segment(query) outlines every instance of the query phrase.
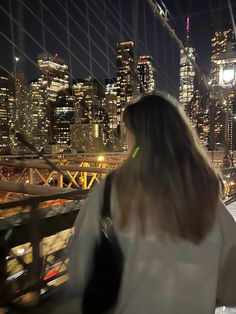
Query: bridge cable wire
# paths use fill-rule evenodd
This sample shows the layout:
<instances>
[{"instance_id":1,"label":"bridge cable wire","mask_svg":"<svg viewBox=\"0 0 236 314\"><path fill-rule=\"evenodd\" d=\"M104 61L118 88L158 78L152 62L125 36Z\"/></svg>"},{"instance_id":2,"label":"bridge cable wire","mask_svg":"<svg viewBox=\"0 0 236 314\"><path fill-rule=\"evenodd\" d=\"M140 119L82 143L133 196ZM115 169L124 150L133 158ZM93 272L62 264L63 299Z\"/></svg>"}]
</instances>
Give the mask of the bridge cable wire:
<instances>
[{"instance_id":1,"label":"bridge cable wire","mask_svg":"<svg viewBox=\"0 0 236 314\"><path fill-rule=\"evenodd\" d=\"M69 9L68 4L68 0L65 0L66 16L66 21L67 37L68 51L69 67L69 71L70 75L69 77L71 85L72 87L73 81L73 76L72 63L71 48L70 31L70 24L68 11ZM73 87L72 90L73 92Z\"/></svg>"},{"instance_id":2,"label":"bridge cable wire","mask_svg":"<svg viewBox=\"0 0 236 314\"><path fill-rule=\"evenodd\" d=\"M47 73L45 72L40 68L39 67L32 58L31 58L23 51L12 41L10 41L10 39L1 32L0 33L7 41L11 43L13 47L18 49L26 58L27 59L42 72L47 75ZM4 12L6 14L10 17L11 21L13 20L19 27L23 28L23 29L28 36L42 49L43 49L43 46L36 40L35 39L32 35L27 32L21 24L20 24L1 7L0 7ZM92 74L89 69L85 66L83 65L90 73L91 74ZM87 109L81 106L83 109L83 110L87 111L85 110ZM47 106L50 104L46 103ZM31 91L29 88L27 89L30 91ZM52 107L49 108L52 109L54 111ZM68 51L69 51L68 47L67 50ZM63 45L64 47L66 46L64 45ZM67 95L69 95L68 92Z\"/></svg>"},{"instance_id":3,"label":"bridge cable wire","mask_svg":"<svg viewBox=\"0 0 236 314\"><path fill-rule=\"evenodd\" d=\"M25 30L24 27L15 20L11 14L11 16L1 7L0 7L4 12L5 13L10 17L12 23L13 19L15 23L22 28L29 37L38 45L44 50L43 48L46 46L42 47L38 41L34 39L34 37ZM23 51L13 42L12 43L12 47L17 48L28 60L40 70L40 72L43 72L41 68L39 68L35 62ZM2 36L9 41L9 39L5 37L3 33L1 33ZM54 109L47 103L46 104L49 108L50 106L50 109ZM81 106L82 109L86 111L86 109L85 108ZM33 12L28 8L31 12L31 15ZM15 63L15 59L13 57L13 59ZM28 89L30 92L32 91L28 88ZM12 76L11 72L10 75ZM25 5L24 2L23 5ZM35 16L34 13L33 15ZM45 24L44 27L45 29ZM68 48L67 50L69 51ZM45 74L47 74L46 72ZM65 120L64 118L63 120ZM88 68L87 69L88 71Z\"/></svg>"},{"instance_id":4,"label":"bridge cable wire","mask_svg":"<svg viewBox=\"0 0 236 314\"><path fill-rule=\"evenodd\" d=\"M115 67L114 63L111 62L104 53L101 49L91 37L89 35L89 49L91 49L91 41L99 50L106 58L108 62L109 64L109 62ZM77 22L67 11L66 13L68 16L76 25L78 27L87 35L91 32L89 30L88 34ZM92 76L93 78L92 61L92 51L87 50L88 53L90 57L90 67L89 72ZM91 23L91 21L87 19L87 24L90 29L90 25L92 25L93 26L95 30L97 30L95 26ZM61 24L52 12L47 8L44 6L49 13L55 17L60 24L61 26ZM56 1L61 8L65 11L66 11L64 7L56 0ZM89 111L83 106L81 106L82 110L86 111L84 112ZM82 15L83 14L81 10L75 5L74 5L79 11ZM103 36L98 32L97 32L101 37L104 41L104 36ZM94 90L92 87L92 92L94 96ZM73 4L75 3L73 1L69 1ZM92 97L93 101L94 104L94 97ZM110 74L106 72L106 74L110 75ZM94 84L93 81L92 79L92 84ZM103 87L103 84L99 84L102 85ZM109 129L109 128L110 127L106 128ZM114 133L113 136L115 136ZM111 47L110 44L109 46ZM86 4L87 6L87 3Z\"/></svg>"},{"instance_id":5,"label":"bridge cable wire","mask_svg":"<svg viewBox=\"0 0 236 314\"><path fill-rule=\"evenodd\" d=\"M123 18L122 18L120 14L119 18L120 16L119 20L116 15L114 15L112 11L111 11L108 6L107 9L110 11L108 12L119 24L121 29L125 31L123 32L127 34L129 38L132 37L131 33L134 33L132 29L131 32L129 32L127 31L126 27L122 26L122 22L126 23ZM109 21L109 29L114 33L119 34L112 24ZM143 86L141 82L137 76L136 73L133 73L133 74L135 77L137 81L138 79L140 84L141 90L144 90ZM93 9L94 8L90 7L93 12L101 21L105 20L105 16L102 20ZM166 72L163 72L164 76L166 76L168 80L168 78L165 73ZM139 42L135 43L135 44L139 46ZM103 11L102 13L100 9L100 14L103 14ZM106 20L108 24L108 20L106 18ZM97 3L98 10L100 7L99 8ZM128 24L129 29L131 29ZM109 4L112 4L110 1ZM102 3L104 2L102 1L101 1ZM144 49L145 51L145 48Z\"/></svg>"},{"instance_id":6,"label":"bridge cable wire","mask_svg":"<svg viewBox=\"0 0 236 314\"><path fill-rule=\"evenodd\" d=\"M102 10L103 19L100 18L94 10L89 4L89 2L88 2L84 0L83 0L86 6L87 5L89 7L90 11L92 11L97 18L105 25L104 22L105 24L104 19L108 24L108 21L106 17L105 15L104 17L104 10ZM139 78L136 73L137 72L133 73L134 75L136 80L139 80L140 85L142 92L144 89L140 80L139 79ZM109 22L109 25L108 30L111 30L111 25L114 30L114 28ZM119 34L116 29L115 31L119 36ZM73 3L75 3L72 0L70 1ZM116 20L118 19L115 16ZM90 24L93 25L93 23ZM104 3L103 1L102 3Z\"/></svg>"},{"instance_id":7,"label":"bridge cable wire","mask_svg":"<svg viewBox=\"0 0 236 314\"><path fill-rule=\"evenodd\" d=\"M110 79L110 65L111 63L115 69L115 64L109 60L111 59L106 55L104 53L96 43L91 37L90 34L90 26L94 27L93 28L100 37L104 40L104 36L99 32L98 31L95 25L87 18L87 22L88 28L87 32L82 28L81 27L75 19L69 14L69 16L73 21L76 25L78 27L87 35L88 35L89 48L91 51L91 40L93 43L99 50L107 59L108 69L108 76ZM79 7L71 0L72 1L70 1L79 13L83 15L83 13ZM114 48L109 44L107 38L107 34L106 36L106 42L107 52L108 54L108 46L115 52ZM89 52L90 60L90 72L94 72L92 70L92 62L91 57L92 51ZM104 21L105 20L100 19L100 21L104 24L105 30L106 35L108 31L107 23L106 25ZM93 96L92 95L93 103L93 109L94 107L94 88L92 88L92 92ZM91 7L88 4L88 2L85 2L86 8L90 9L91 11ZM65 10L63 6L61 5L59 1L56 0L56 1L60 7L64 10ZM113 133L112 132L112 137L118 139L118 137ZM92 10L95 15L99 18L96 13ZM83 111L85 109L82 105L81 107ZM88 16L88 11L86 12L87 16ZM93 111L93 116L94 114L94 109ZM105 9L104 12L106 12ZM93 85L93 80L92 83Z\"/></svg>"},{"instance_id":8,"label":"bridge cable wire","mask_svg":"<svg viewBox=\"0 0 236 314\"><path fill-rule=\"evenodd\" d=\"M151 0L147 0L151 7L155 16L159 19L163 27L166 28L171 37L171 38L175 40L179 48L182 49L187 58L191 63L194 67L196 72L200 80L202 78L205 85L208 90L209 88L209 87L207 83L207 79L204 73L202 73L197 63L196 62L189 54L183 43L176 34L174 29L172 28L171 27L165 18L160 14L158 9L155 3Z\"/></svg>"},{"instance_id":9,"label":"bridge cable wire","mask_svg":"<svg viewBox=\"0 0 236 314\"><path fill-rule=\"evenodd\" d=\"M95 60L92 56L92 51L87 50L88 53L90 57L90 68L89 72L92 76L93 78L92 63L92 59ZM89 29L88 35L89 33L88 39L89 37L89 46L91 50L91 44L90 29L90 25L93 25L93 24L87 17L87 24L89 28L88 31ZM43 6L57 21L61 26L65 29L65 28L55 15L43 4ZM71 33L72 38L76 40L77 44L78 42L78 41ZM97 48L98 47L96 43L92 39L93 44L95 44ZM69 13L68 16L74 20L72 16ZM88 7L88 2L85 3L88 8L92 8L89 6ZM94 96L94 90L92 87L92 93ZM81 107L83 111L85 109L82 105ZM61 7L61 4L56 0L56 1ZM94 103L94 97L92 97L93 101L93 105ZM103 68L102 68L104 73L106 73L107 74ZM106 56L103 51L103 54L106 58ZM73 4L75 3L71 0L71 1ZM78 24L76 21L76 25L78 26ZM105 39L102 36L103 40ZM96 29L95 25L94 28L95 29ZM93 81L92 79L92 83L93 85ZM109 126L107 129L109 130ZM97 61L96 64L98 64ZM102 86L104 85L102 84L101 84ZM113 136L115 136L114 133ZM77 7L76 4L75 6ZM100 47L99 49L101 50ZM100 67L101 69L101 66ZM109 76L109 73L108 74Z\"/></svg>"},{"instance_id":10,"label":"bridge cable wire","mask_svg":"<svg viewBox=\"0 0 236 314\"><path fill-rule=\"evenodd\" d=\"M84 30L81 26L74 18L71 14L68 13L68 15L71 20L83 33L87 38L87 31ZM95 41L91 38L91 40L94 45L100 52L105 58L107 57L103 50L99 47ZM91 21L90 20L90 24L102 40L104 41L104 37L97 29ZM70 2L82 16L83 14L83 13L79 8L77 5L76 6L72 0L70 0ZM62 9L64 11L66 10L58 0L55 0L56 2ZM116 67L115 63L113 63L109 58L110 63L113 67L114 68ZM115 53L114 47L113 47L109 44L110 49L112 49ZM104 21L101 22L104 23Z\"/></svg>"},{"instance_id":11,"label":"bridge cable wire","mask_svg":"<svg viewBox=\"0 0 236 314\"><path fill-rule=\"evenodd\" d=\"M14 51L15 51L16 47L18 51L31 63L37 68L38 68L38 70L46 75L47 75L47 72L46 72L39 67L34 60L30 57L19 47L10 39L3 33L0 30L0 35L1 35L14 47ZM10 73L4 66L0 65L1 68L5 71L16 80L15 73L16 75L16 65L13 67L15 68L14 70L15 74ZM29 35L32 40L36 43L41 46L39 42L37 42L26 30L26 34ZM21 27L21 26L12 16L12 19L17 25ZM26 86L24 86L26 90L31 93L31 89ZM16 63L15 58L13 55L13 60L14 64ZM47 102L47 106L49 106L49 108L53 110L53 109ZM17 117L15 117L14 122L16 121ZM4 13L8 14L7 12ZM1 6L0 9L2 9Z\"/></svg>"},{"instance_id":12,"label":"bridge cable wire","mask_svg":"<svg viewBox=\"0 0 236 314\"><path fill-rule=\"evenodd\" d=\"M161 64L156 60L154 60L157 67L162 75L163 79L165 76L165 78L168 83L167 85L170 87L170 90L173 90L173 87L177 92L178 90L175 86L175 82L171 81L171 80L166 73L164 69L163 71ZM130 37L132 37L132 35L130 34L134 33L133 31L127 22L122 17L122 21L124 25L122 27L125 33ZM147 48L143 45L142 40L136 43L141 51L146 49ZM116 15L108 8L110 14L118 23L119 21ZM109 3L113 8L115 11L116 9L111 1ZM145 51L151 55L152 55L149 50L147 51ZM110 24L112 28L114 27ZM103 1L101 0L100 0L101 2ZM98 4L97 5L98 7Z\"/></svg>"},{"instance_id":13,"label":"bridge cable wire","mask_svg":"<svg viewBox=\"0 0 236 314\"><path fill-rule=\"evenodd\" d=\"M147 30L146 15L146 1L143 1L143 12L144 28L144 44L146 52L148 50L147 47ZM156 36L154 39L154 45L156 42Z\"/></svg>"},{"instance_id":14,"label":"bridge cable wire","mask_svg":"<svg viewBox=\"0 0 236 314\"><path fill-rule=\"evenodd\" d=\"M194 16L201 15L202 15L219 11L228 10L228 5L226 6L212 7L211 9L203 10L195 12L193 12L189 14L181 14L181 13L177 16L171 16L169 19L169 21L174 21L180 19L185 18L189 16L190 18ZM234 3L232 6L233 7L235 7Z\"/></svg>"},{"instance_id":15,"label":"bridge cable wire","mask_svg":"<svg viewBox=\"0 0 236 314\"><path fill-rule=\"evenodd\" d=\"M123 41L123 35L122 24L122 20L121 15L122 17L122 11L121 0L119 0L119 4L118 2L119 8L119 26L120 40Z\"/></svg>"},{"instance_id":16,"label":"bridge cable wire","mask_svg":"<svg viewBox=\"0 0 236 314\"><path fill-rule=\"evenodd\" d=\"M67 31L65 26L63 24L48 7L44 4L43 5L43 6L46 10L57 22L65 31ZM89 50L86 49L75 36L71 33L71 37L81 48L85 53L89 53ZM67 51L69 50L63 42L46 26L46 28L61 44ZM87 70L89 70L90 75L94 75L93 74L89 69L89 68L84 65L77 57L74 53L71 52L71 53L76 60ZM103 67L100 64L92 55L91 57L92 59L97 66L102 70L104 74L107 74ZM31 10L31 11L36 18L36 16ZM19 0L22 1L24 4L23 0Z\"/></svg>"},{"instance_id":17,"label":"bridge cable wire","mask_svg":"<svg viewBox=\"0 0 236 314\"><path fill-rule=\"evenodd\" d=\"M40 0L40 18L41 22L42 34L42 41L44 49L44 53L46 53L46 38L45 33L44 20L44 16L43 7L42 0Z\"/></svg>"},{"instance_id":18,"label":"bridge cable wire","mask_svg":"<svg viewBox=\"0 0 236 314\"><path fill-rule=\"evenodd\" d=\"M21 48L16 45L14 41L10 39L1 31L0 30L0 34L10 43L16 48L34 65L41 71L42 71L42 69L38 67L38 66L35 61L26 54ZM19 27L21 27L28 36L42 49L44 50L44 48L28 31L19 23L4 9L0 6L0 8L4 13L8 15L10 19L14 21ZM55 34L44 24L46 29L48 30L50 34L54 36L57 41L68 51L69 51L68 47L66 47L66 46ZM88 67L85 66L77 57L73 52L72 54L74 57L82 67L92 75ZM39 21L41 20L33 13L31 9L27 8L33 15ZM20 0L23 4L25 7L25 4ZM88 50L85 51L88 53Z\"/></svg>"},{"instance_id":19,"label":"bridge cable wire","mask_svg":"<svg viewBox=\"0 0 236 314\"><path fill-rule=\"evenodd\" d=\"M16 76L15 78L16 72L16 57L15 59L16 53L15 46L13 45L11 45L12 49L13 62L14 80L14 87L16 91ZM11 18L10 20L10 27L11 39L13 43L14 41L14 31L13 22ZM13 112L11 112L13 122L12 120L11 122L12 124L15 123L16 119L16 114L17 102L16 100L16 105L14 109L13 107ZM12 9L11 0L9 0L8 5L9 3L9 10L11 17L12 15Z\"/></svg>"},{"instance_id":20,"label":"bridge cable wire","mask_svg":"<svg viewBox=\"0 0 236 314\"><path fill-rule=\"evenodd\" d=\"M232 22L234 32L235 40L236 42L236 29L235 20L232 8L231 0L228 0L228 5L230 13L231 20Z\"/></svg>"},{"instance_id":21,"label":"bridge cable wire","mask_svg":"<svg viewBox=\"0 0 236 314\"><path fill-rule=\"evenodd\" d=\"M92 121L94 121L95 117L94 97L94 87L93 76L94 78L93 72L92 55L91 44L90 27L89 10L89 8L87 4L86 5L86 16L87 24L88 42L89 59L89 63L90 71L92 74Z\"/></svg>"},{"instance_id":22,"label":"bridge cable wire","mask_svg":"<svg viewBox=\"0 0 236 314\"><path fill-rule=\"evenodd\" d=\"M106 50L107 60L110 60L109 55L109 51L108 36L108 28L106 23L104 23L105 31L105 36ZM107 67L108 77L110 80L111 76L110 67L110 63L108 62L107 61ZM106 0L104 0L104 16L106 16Z\"/></svg>"}]
</instances>

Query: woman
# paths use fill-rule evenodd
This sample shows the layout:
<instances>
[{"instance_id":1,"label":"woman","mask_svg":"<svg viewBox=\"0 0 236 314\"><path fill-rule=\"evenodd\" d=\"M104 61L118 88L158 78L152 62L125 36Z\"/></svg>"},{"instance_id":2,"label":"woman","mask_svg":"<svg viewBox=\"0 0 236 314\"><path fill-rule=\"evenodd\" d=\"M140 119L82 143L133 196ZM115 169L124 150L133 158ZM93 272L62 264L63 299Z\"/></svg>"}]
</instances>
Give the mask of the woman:
<instances>
[{"instance_id":1,"label":"woman","mask_svg":"<svg viewBox=\"0 0 236 314\"><path fill-rule=\"evenodd\" d=\"M114 172L111 199L112 220L125 260L121 286L116 306L115 313L144 314L160 313L167 314L179 313L188 314L213 314L217 305L236 306L236 232L235 223L220 200L220 182L218 176L201 148L191 126L178 106L161 94L152 94L143 97L126 108L124 114L124 122L126 126L131 153L126 162ZM81 296L86 285L91 269L94 245L100 235L99 220L103 195L104 181L93 189L76 222L76 239L74 251L78 257L77 268Z\"/></svg>"}]
</instances>

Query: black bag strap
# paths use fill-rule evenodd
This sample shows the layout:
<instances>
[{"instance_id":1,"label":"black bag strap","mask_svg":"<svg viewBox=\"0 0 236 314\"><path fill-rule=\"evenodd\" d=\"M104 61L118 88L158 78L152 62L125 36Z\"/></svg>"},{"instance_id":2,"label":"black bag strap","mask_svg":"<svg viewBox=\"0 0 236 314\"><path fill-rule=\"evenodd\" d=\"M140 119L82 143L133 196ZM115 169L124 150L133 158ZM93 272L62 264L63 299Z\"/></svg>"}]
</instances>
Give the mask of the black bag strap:
<instances>
[{"instance_id":1,"label":"black bag strap","mask_svg":"<svg viewBox=\"0 0 236 314\"><path fill-rule=\"evenodd\" d=\"M106 178L104 190L103 199L103 203L101 215L101 218L110 217L111 215L110 201L111 197L112 179L113 176L112 173L109 173Z\"/></svg>"}]
</instances>

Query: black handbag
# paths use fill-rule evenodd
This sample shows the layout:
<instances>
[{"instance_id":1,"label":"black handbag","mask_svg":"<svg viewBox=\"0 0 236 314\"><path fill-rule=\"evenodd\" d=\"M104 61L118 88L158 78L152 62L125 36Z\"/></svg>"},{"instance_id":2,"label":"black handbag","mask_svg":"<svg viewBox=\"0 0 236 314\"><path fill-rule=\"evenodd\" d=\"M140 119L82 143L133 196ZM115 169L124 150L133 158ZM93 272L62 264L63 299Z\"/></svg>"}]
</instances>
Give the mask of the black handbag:
<instances>
[{"instance_id":1,"label":"black handbag","mask_svg":"<svg viewBox=\"0 0 236 314\"><path fill-rule=\"evenodd\" d=\"M115 307L118 296L123 270L123 255L116 236L114 230L111 217L110 202L112 179L112 174L109 174L106 179L103 200L103 206L101 211L100 240L95 247L93 259L93 267L86 287L83 295L82 306L82 314L98 314L105 313Z\"/></svg>"}]
</instances>

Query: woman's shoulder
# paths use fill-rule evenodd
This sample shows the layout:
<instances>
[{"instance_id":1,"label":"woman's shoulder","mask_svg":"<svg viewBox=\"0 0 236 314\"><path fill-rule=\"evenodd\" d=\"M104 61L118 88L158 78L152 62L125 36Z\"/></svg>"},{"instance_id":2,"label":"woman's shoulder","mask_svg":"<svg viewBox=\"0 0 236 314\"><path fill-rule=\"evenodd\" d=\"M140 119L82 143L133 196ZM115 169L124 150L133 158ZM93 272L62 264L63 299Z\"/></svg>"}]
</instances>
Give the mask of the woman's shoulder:
<instances>
[{"instance_id":1,"label":"woman's shoulder","mask_svg":"<svg viewBox=\"0 0 236 314\"><path fill-rule=\"evenodd\" d=\"M221 199L218 204L217 211L219 219L220 226L222 237L224 241L229 241L227 240L234 241L236 244L236 224L233 217L232 216L227 209L225 205Z\"/></svg>"}]
</instances>

